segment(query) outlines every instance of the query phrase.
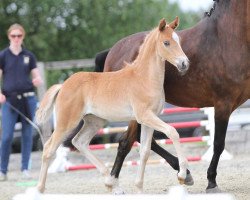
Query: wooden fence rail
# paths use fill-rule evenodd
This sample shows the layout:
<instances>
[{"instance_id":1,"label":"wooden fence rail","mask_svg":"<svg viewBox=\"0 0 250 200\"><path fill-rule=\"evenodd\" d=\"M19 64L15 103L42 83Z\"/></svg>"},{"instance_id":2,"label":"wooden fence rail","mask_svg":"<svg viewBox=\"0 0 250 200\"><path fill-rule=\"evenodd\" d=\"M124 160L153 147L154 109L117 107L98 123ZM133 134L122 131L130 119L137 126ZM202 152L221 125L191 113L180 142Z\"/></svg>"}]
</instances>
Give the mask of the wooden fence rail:
<instances>
[{"instance_id":1,"label":"wooden fence rail","mask_svg":"<svg viewBox=\"0 0 250 200\"><path fill-rule=\"evenodd\" d=\"M42 77L45 82L43 86L38 89L38 97L40 101L47 88L46 81L45 70L60 70L64 69L81 68L88 68L93 67L95 66L94 59L92 58L90 59L86 59L70 60L60 61L42 62L38 62L37 64L40 71Z\"/></svg>"}]
</instances>

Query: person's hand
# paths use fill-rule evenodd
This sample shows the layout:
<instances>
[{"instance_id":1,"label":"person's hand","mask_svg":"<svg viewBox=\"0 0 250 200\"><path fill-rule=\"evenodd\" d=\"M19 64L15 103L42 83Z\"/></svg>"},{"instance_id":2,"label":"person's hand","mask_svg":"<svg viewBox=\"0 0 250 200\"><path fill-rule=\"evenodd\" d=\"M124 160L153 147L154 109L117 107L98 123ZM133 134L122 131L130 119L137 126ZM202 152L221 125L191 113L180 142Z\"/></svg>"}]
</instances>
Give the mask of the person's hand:
<instances>
[{"instance_id":1,"label":"person's hand","mask_svg":"<svg viewBox=\"0 0 250 200\"><path fill-rule=\"evenodd\" d=\"M1 104L7 101L6 100L5 94L4 96L1 92L0 95L0 102Z\"/></svg>"},{"instance_id":2,"label":"person's hand","mask_svg":"<svg viewBox=\"0 0 250 200\"><path fill-rule=\"evenodd\" d=\"M37 87L43 84L43 80L39 77L37 77L33 79L32 82L35 87Z\"/></svg>"}]
</instances>

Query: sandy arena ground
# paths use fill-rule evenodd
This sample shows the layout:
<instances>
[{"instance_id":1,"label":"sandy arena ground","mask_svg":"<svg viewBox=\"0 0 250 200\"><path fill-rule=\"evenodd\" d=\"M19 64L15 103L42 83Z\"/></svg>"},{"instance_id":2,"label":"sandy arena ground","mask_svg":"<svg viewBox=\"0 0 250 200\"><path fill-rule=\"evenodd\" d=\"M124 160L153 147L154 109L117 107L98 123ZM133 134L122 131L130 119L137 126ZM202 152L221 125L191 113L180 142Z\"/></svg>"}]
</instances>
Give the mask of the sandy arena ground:
<instances>
[{"instance_id":1,"label":"sandy arena ground","mask_svg":"<svg viewBox=\"0 0 250 200\"><path fill-rule=\"evenodd\" d=\"M239 142L237 144L231 140L227 141L226 147L235 157L231 160L221 160L218 167L217 183L224 192L232 194L236 197L237 200L250 200L250 159L249 148L245 145L246 141L250 141L250 134L246 134L243 139ZM93 169L89 170L72 171L63 173L49 174L48 176L46 188L46 193L85 194L109 194L103 183L103 179L97 170ZM34 186L37 182L41 161L41 152L34 152L32 155L32 179L27 181L21 178L21 174L19 170L20 166L20 154L11 154L8 178L8 181L4 182L0 182L0 200L8 200L14 198L12 197L19 193L24 193L27 188ZM169 188L174 185L178 185L175 171L170 168L168 164L146 165L144 188L146 194L167 194ZM189 168L193 176L195 183L193 186L185 187L190 194L204 193L207 184L206 173L209 163L205 161L200 161L198 162L189 162ZM134 183L137 167L133 166L127 166L122 169L120 177L120 186L129 194L136 193ZM187 156L196 156L204 154L208 147L203 144L193 145L195 144L183 144ZM114 160L116 152L116 148L111 150L97 151L94 152L105 162ZM76 153L71 153L70 161L81 163L90 163ZM138 160L139 156L138 149L134 148L131 152L126 160ZM152 152L150 158L151 159L159 159L160 157ZM163 145L167 150L174 152L171 145ZM238 150L237 146L244 147L242 153L242 148ZM237 138L236 134L233 136Z\"/></svg>"}]
</instances>

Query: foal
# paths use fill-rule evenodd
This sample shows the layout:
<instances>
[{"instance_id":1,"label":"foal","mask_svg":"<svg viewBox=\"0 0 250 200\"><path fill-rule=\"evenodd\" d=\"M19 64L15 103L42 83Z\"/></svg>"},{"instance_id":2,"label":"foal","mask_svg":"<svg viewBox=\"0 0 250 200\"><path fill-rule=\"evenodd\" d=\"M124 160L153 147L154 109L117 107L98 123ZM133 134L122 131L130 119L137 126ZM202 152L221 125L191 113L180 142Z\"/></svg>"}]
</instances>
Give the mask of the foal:
<instances>
[{"instance_id":1,"label":"foal","mask_svg":"<svg viewBox=\"0 0 250 200\"><path fill-rule=\"evenodd\" d=\"M137 59L122 70L108 73L80 72L73 75L61 85L54 85L46 93L36 114L37 123L41 124L48 120L55 101L56 117L56 127L52 135L45 145L43 150L42 163L39 180L37 188L40 192L44 192L47 172L49 161L58 147L67 136L69 136L83 118L84 124L82 128L72 140L73 145L90 160L105 177L109 177L109 172L106 166L89 150L88 145L99 129L103 127L106 121L120 121L136 119L141 125L141 133L140 164L136 178L135 184L139 191L142 192L145 166L147 160L149 156L151 142L154 129L163 132L172 140L176 150L179 161L180 169L178 177L181 184L186 177L186 173L187 161L182 152L179 141L179 136L176 130L164 122L157 116L162 111L165 100L165 96L163 86L165 70L165 60L169 61L182 73L188 69L188 59L181 48L177 34L173 30L178 26L179 20L177 16L173 22L167 25L165 19L161 20L158 27L154 29L149 33L141 47Z\"/></svg>"}]
</instances>

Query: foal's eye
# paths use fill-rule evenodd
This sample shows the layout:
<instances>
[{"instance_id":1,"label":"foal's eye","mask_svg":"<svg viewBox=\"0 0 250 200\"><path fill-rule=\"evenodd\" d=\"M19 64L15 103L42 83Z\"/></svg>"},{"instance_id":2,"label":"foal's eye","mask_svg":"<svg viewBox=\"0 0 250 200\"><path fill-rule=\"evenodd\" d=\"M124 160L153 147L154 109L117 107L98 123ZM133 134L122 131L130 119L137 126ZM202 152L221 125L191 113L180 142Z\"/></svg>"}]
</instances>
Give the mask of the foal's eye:
<instances>
[{"instance_id":1,"label":"foal's eye","mask_svg":"<svg viewBox=\"0 0 250 200\"><path fill-rule=\"evenodd\" d=\"M170 42L169 41L165 41L163 42L165 46L169 46L170 44Z\"/></svg>"}]
</instances>

